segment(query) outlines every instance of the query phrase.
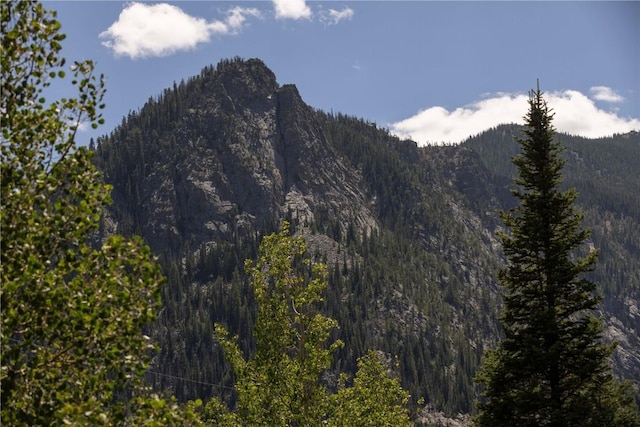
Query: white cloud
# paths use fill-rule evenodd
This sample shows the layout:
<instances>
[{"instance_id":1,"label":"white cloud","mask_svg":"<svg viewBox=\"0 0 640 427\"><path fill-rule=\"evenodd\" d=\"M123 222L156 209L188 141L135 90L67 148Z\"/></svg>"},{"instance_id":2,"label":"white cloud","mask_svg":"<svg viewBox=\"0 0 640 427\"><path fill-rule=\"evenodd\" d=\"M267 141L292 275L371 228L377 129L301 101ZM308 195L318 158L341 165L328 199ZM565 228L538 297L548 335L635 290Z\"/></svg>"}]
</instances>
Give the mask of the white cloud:
<instances>
[{"instance_id":1,"label":"white cloud","mask_svg":"<svg viewBox=\"0 0 640 427\"><path fill-rule=\"evenodd\" d=\"M410 137L421 144L446 143L450 142L455 143L460 142L469 136L477 133L502 123L520 122L527 110L527 95L496 94L493 98L484 99L473 104L450 111L440 106L431 107L411 117L391 125L391 130L400 137Z\"/></svg>"},{"instance_id":2,"label":"white cloud","mask_svg":"<svg viewBox=\"0 0 640 427\"><path fill-rule=\"evenodd\" d=\"M273 0L276 13L276 18L281 19L292 19L296 20L301 19L310 19L312 15L311 9L306 4L305 0Z\"/></svg>"},{"instance_id":3,"label":"white cloud","mask_svg":"<svg viewBox=\"0 0 640 427\"><path fill-rule=\"evenodd\" d=\"M607 102L614 103L619 103L624 101L624 97L618 94L612 89L606 86L595 86L590 88L590 92L591 92L594 100Z\"/></svg>"},{"instance_id":4,"label":"white cloud","mask_svg":"<svg viewBox=\"0 0 640 427\"><path fill-rule=\"evenodd\" d=\"M439 106L431 107L420 112L413 116L390 125L390 130L400 137L413 139L421 145L445 143L458 143L471 136L498 125L508 123L523 123L523 117L528 109L528 95L497 93L487 98L451 111ZM590 138L606 136L640 129L640 118L623 118L612 112L608 112L598 108L593 101L578 91L566 90L561 92L545 93L545 99L555 115L553 123L558 131Z\"/></svg>"},{"instance_id":5,"label":"white cloud","mask_svg":"<svg viewBox=\"0 0 640 427\"><path fill-rule=\"evenodd\" d=\"M558 130L572 134L592 138L607 136L616 133L622 133L640 129L640 119L636 118L624 118L619 116L614 112L608 112L597 107L594 102L585 95L577 91L568 90L558 94L553 94L549 100L549 106L554 109L556 114L554 120L555 125Z\"/></svg>"},{"instance_id":6,"label":"white cloud","mask_svg":"<svg viewBox=\"0 0 640 427\"><path fill-rule=\"evenodd\" d=\"M214 21L208 22L204 19L191 16L182 11L179 7L165 3L151 5L133 2L129 4L123 9L118 18L108 29L100 33L99 37L106 39L102 44L113 51L117 55L128 56L133 59L158 56L166 56L182 50L194 49L200 43L208 42L213 34L235 34L240 31L248 16L260 17L260 13L257 9L237 7L229 10L226 17L223 21Z\"/></svg>"},{"instance_id":7,"label":"white cloud","mask_svg":"<svg viewBox=\"0 0 640 427\"><path fill-rule=\"evenodd\" d=\"M354 16L354 12L350 7L345 7L340 11L334 9L330 9L327 11L322 11L319 18L321 22L325 23L325 25L336 25L340 22L344 20L350 20Z\"/></svg>"},{"instance_id":8,"label":"white cloud","mask_svg":"<svg viewBox=\"0 0 640 427\"><path fill-rule=\"evenodd\" d=\"M224 21L215 21L209 24L210 29L214 25L219 26L220 30L212 30L212 32L223 34L236 34L239 32L249 16L256 18L260 18L261 14L258 9L252 8L245 8L237 6L231 9L226 12L227 16Z\"/></svg>"}]
</instances>

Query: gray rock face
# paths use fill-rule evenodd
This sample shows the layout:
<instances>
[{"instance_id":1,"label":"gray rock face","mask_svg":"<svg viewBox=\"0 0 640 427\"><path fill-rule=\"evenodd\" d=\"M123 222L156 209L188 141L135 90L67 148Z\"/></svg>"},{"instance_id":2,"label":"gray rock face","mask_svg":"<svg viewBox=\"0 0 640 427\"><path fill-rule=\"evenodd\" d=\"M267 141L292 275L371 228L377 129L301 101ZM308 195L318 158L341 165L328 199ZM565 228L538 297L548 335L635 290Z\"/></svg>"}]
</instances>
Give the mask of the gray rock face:
<instances>
[{"instance_id":1,"label":"gray rock face","mask_svg":"<svg viewBox=\"0 0 640 427\"><path fill-rule=\"evenodd\" d=\"M240 64L232 63L218 68L213 77L204 82L200 98L190 106L169 135L160 135L160 139L174 138L180 154L152 165L141 186L143 218L139 223L140 231L153 249L160 250L171 241L188 239L192 248L252 225L264 223L288 214L304 222L314 220L314 212L323 211L336 220L344 222L354 217L363 230L377 228L377 223L369 208L367 197L362 191L361 177L357 171L346 166L324 137L311 109L302 100L295 85L279 86L272 72L260 60L250 60Z\"/></svg>"}]
</instances>

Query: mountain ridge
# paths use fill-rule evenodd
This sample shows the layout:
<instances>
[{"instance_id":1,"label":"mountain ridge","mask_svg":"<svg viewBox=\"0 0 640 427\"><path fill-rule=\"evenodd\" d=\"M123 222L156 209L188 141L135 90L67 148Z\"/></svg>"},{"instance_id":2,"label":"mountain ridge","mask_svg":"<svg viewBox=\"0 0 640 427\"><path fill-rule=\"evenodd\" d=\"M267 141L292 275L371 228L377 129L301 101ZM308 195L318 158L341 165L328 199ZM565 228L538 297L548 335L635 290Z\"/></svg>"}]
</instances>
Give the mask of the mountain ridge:
<instances>
[{"instance_id":1,"label":"mountain ridge","mask_svg":"<svg viewBox=\"0 0 640 427\"><path fill-rule=\"evenodd\" d=\"M245 336L251 331L254 306L242 269L243 260L255 255L260 236L276 229L282 220L290 220L296 233L306 236L313 258L327 263L332 274L322 310L337 319L342 328L335 333L347 344L337 357L336 366L353 372L355 359L372 346L399 360L402 381L415 400L424 397L428 411L441 411L448 416L470 412L476 391L472 379L483 350L493 345L500 332L496 318L499 290L495 276L503 261L495 234L502 226L495 211L513 206L510 162L518 126L504 125L470 138L460 145L418 147L415 142L400 139L362 119L319 111L305 104L294 85L281 85L262 61L235 58L204 69L200 75L175 85L128 117L110 135L97 139L95 161L113 187L114 204L103 217L102 233L141 234L161 260L168 278L163 294L165 309L151 331L161 343L154 370L186 381L150 377L153 387L170 390L182 400L219 394L220 387L195 386L189 379L230 388L234 382L210 329L214 322L225 322L232 332ZM621 340L614 364L621 377L640 378L640 314L632 312L640 297L639 268L640 250L632 239L640 236L638 197L623 191L635 184L634 177L622 175L640 150L638 134L604 139L620 147L609 151L609 162L624 162L615 168L599 162L598 147L582 147L576 138L558 134L571 140L568 146L567 185L582 184L587 225L594 229L592 244L603 245L601 269L594 277L605 281L603 311L610 336ZM243 349L250 353L253 343L242 337ZM599 167L601 181L588 171ZM232 404L233 395L224 396Z\"/></svg>"}]
</instances>

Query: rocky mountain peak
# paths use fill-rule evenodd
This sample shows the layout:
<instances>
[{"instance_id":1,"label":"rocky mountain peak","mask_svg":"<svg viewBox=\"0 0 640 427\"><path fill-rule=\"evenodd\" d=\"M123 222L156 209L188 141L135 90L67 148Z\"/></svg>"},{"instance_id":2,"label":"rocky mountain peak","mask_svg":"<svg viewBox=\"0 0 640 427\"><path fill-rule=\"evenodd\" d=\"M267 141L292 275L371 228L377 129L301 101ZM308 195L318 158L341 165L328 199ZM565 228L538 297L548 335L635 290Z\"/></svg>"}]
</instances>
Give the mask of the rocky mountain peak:
<instances>
[{"instance_id":1,"label":"rocky mountain peak","mask_svg":"<svg viewBox=\"0 0 640 427\"><path fill-rule=\"evenodd\" d=\"M230 233L267 222L278 222L289 214L310 223L319 212L330 215L346 227L347 221L356 218L357 224L367 230L377 227L366 196L362 190L361 176L338 155L325 136L317 113L303 101L294 84L279 86L273 73L260 59L243 59L222 60L216 67L206 67L199 76L165 94L165 98L156 105L148 105L136 116L131 118L131 125L143 116L152 115L166 104L179 104L176 120L166 126L153 129L156 138L148 136L138 148L144 155L144 169L150 171L132 183L116 184L115 204L129 203L118 196L121 187L126 194L132 186L145 201L131 219L134 230L143 235L154 249L162 250L167 241L188 242L192 248L217 239L230 238ZM130 180L131 171L121 176Z\"/></svg>"},{"instance_id":2,"label":"rocky mountain peak","mask_svg":"<svg viewBox=\"0 0 640 427\"><path fill-rule=\"evenodd\" d=\"M275 75L261 60L257 59L241 60L243 59L232 59L234 60L221 61L216 68L216 72L213 76L213 84L216 90L213 91L214 96L222 97L226 97L230 100L238 107L250 107L257 101L263 100L272 96L279 88Z\"/></svg>"}]
</instances>

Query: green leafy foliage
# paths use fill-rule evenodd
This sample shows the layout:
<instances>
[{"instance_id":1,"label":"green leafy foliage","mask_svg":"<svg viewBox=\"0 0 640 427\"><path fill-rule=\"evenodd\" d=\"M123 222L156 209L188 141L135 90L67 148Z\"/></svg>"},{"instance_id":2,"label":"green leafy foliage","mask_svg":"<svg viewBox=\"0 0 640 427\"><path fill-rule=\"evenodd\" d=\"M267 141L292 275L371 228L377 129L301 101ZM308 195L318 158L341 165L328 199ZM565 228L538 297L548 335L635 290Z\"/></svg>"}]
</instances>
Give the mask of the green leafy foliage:
<instances>
[{"instance_id":1,"label":"green leafy foliage","mask_svg":"<svg viewBox=\"0 0 640 427\"><path fill-rule=\"evenodd\" d=\"M322 375L331 367L332 353L344 344L338 340L331 342L331 333L338 326L334 320L319 313L316 307L327 284L327 273L325 265L317 262L312 265L306 255L306 245L302 237L291 237L286 221L280 232L266 236L261 244L259 259L254 263L248 260L246 267L253 284L258 311L254 333L256 337L256 351L254 357L247 360L237 344L237 338L231 339L225 328L218 324L215 331L236 374L237 410L230 414L215 397L207 406L204 419L223 425L281 426L297 425L312 426L317 425L348 426L367 425L372 421L377 425L401 426L410 424L406 408L408 393L403 391L397 379L389 378L379 358L373 352L359 360L359 370L352 387L344 387L344 377L339 391L331 396L328 388L322 381Z\"/></svg>"},{"instance_id":2,"label":"green leafy foliage","mask_svg":"<svg viewBox=\"0 0 640 427\"><path fill-rule=\"evenodd\" d=\"M54 101L47 106L43 95L53 79L65 77L64 60L59 55L63 38L53 12L49 12L36 2L1 2L2 20L2 102L0 109L2 122L1 213L1 232L2 317L1 324L2 362L0 374L2 401L0 413L3 425L184 425L186 420L175 403L151 394L141 380L155 347L141 329L154 319L159 305L159 287L163 280L159 267L141 239L112 236L97 250L88 241L97 230L103 206L110 201L108 185L103 184L87 149L75 147L74 138L80 124L99 125L102 121L99 112L104 91L102 78L93 77L93 64L89 61L74 64L71 69L78 96Z\"/></svg>"},{"instance_id":3,"label":"green leafy foliage","mask_svg":"<svg viewBox=\"0 0 640 427\"><path fill-rule=\"evenodd\" d=\"M410 395L402 389L397 378L390 377L379 355L375 352L370 350L366 355L358 359L358 370L352 386L346 386L346 376L342 376L338 392L331 396L333 413L325 425L333 427L339 427L382 426L391 427L412 425L406 407Z\"/></svg>"},{"instance_id":4,"label":"green leafy foliage","mask_svg":"<svg viewBox=\"0 0 640 427\"><path fill-rule=\"evenodd\" d=\"M560 155L564 147L554 139L553 118L539 90L531 94L529 111L526 117L525 138L519 139L522 151L512 159L519 173L515 181L520 187L512 192L520 202L519 206L501 215L509 231L500 235L508 265L500 271L499 278L504 288L504 308L501 318L504 329L504 338L495 349L487 354L477 379L484 388L482 401L478 405L479 413L475 421L478 426L534 425L565 426L637 425L639 420L628 388L619 386L613 378L609 361L614 347L603 342L603 322L594 314L600 300L596 284L584 276L593 269L596 258L595 250L582 255L580 250L590 233L582 227L583 216L574 206L578 194L573 189L561 190L562 171L565 161Z\"/></svg>"}]
</instances>

